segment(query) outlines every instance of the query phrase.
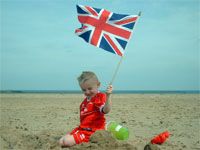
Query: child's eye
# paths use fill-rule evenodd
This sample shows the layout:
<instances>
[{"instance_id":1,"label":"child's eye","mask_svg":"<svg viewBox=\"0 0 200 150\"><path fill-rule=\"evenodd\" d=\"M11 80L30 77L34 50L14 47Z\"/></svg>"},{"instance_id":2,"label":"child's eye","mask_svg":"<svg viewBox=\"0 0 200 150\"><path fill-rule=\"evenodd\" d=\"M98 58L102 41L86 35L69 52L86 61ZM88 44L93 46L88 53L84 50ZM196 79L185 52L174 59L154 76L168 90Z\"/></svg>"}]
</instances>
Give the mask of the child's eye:
<instances>
[{"instance_id":1,"label":"child's eye","mask_svg":"<svg viewBox=\"0 0 200 150\"><path fill-rule=\"evenodd\" d=\"M88 90L92 90L92 88L88 88Z\"/></svg>"}]
</instances>

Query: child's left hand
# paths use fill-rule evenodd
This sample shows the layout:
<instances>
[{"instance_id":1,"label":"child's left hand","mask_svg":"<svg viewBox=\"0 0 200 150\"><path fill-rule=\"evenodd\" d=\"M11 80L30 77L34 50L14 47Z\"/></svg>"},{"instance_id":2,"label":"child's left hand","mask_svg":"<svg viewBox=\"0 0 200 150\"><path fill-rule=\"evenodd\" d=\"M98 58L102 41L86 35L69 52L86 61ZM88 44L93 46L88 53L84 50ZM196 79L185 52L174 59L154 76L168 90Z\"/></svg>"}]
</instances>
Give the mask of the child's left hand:
<instances>
[{"instance_id":1,"label":"child's left hand","mask_svg":"<svg viewBox=\"0 0 200 150\"><path fill-rule=\"evenodd\" d=\"M113 86L111 85L110 85L107 87L106 94L111 94L113 90Z\"/></svg>"}]
</instances>

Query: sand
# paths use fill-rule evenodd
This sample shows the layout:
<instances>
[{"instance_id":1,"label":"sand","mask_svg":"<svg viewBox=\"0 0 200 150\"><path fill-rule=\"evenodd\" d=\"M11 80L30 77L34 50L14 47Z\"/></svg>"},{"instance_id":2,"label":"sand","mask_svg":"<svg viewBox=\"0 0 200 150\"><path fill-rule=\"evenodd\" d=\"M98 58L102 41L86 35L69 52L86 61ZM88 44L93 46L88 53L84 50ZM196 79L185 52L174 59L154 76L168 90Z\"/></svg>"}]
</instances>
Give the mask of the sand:
<instances>
[{"instance_id":1,"label":"sand","mask_svg":"<svg viewBox=\"0 0 200 150\"><path fill-rule=\"evenodd\" d=\"M0 150L14 149L23 150L42 149L47 150L51 149L60 150L81 150L85 149L92 150L143 150L146 145L146 149L163 150L200 150L200 95L185 94L181 95L171 94L173 95L162 94L164 95L157 94L153 95L147 94L143 95L131 94L112 94L112 111L106 115L107 122L110 121L115 121L130 130L130 138L126 141L117 141L110 132L104 131L96 132L91 138L89 143L85 143L69 148L61 148L58 144L58 139L79 125L79 106L84 97L82 94L1 94L0 108L1 112L0 137ZM170 136L163 145L153 145L149 144L150 140L164 131L169 131Z\"/></svg>"}]
</instances>

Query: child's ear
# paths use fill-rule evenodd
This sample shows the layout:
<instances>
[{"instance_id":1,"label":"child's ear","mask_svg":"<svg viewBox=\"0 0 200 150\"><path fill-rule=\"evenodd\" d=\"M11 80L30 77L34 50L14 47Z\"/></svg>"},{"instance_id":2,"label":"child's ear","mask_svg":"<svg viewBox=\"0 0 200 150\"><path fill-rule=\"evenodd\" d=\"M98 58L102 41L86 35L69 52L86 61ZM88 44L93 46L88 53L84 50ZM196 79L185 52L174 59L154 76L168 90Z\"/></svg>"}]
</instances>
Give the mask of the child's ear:
<instances>
[{"instance_id":1,"label":"child's ear","mask_svg":"<svg viewBox=\"0 0 200 150\"><path fill-rule=\"evenodd\" d=\"M98 88L100 87L101 83L102 82L98 82L97 84Z\"/></svg>"}]
</instances>

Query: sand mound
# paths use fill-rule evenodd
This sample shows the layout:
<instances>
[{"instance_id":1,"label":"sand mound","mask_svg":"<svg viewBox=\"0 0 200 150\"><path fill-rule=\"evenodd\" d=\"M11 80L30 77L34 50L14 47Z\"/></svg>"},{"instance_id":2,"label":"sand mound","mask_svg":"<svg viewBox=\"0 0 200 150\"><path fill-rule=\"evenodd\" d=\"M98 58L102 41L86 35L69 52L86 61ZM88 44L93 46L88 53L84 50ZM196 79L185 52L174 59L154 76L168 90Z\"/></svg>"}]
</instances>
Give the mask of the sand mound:
<instances>
[{"instance_id":1,"label":"sand mound","mask_svg":"<svg viewBox=\"0 0 200 150\"><path fill-rule=\"evenodd\" d=\"M5 132L0 132L1 134L1 148L4 149L16 149L23 150L27 149L32 150L39 149L48 150L52 149L53 150L60 150L60 145L58 144L58 140L60 138L55 136L55 135L59 135L59 133L56 131L48 130L40 132L36 134L28 134L25 132L20 132L17 130L6 130L6 134ZM1 129L0 131L2 131ZM61 135L61 132L60 134ZM10 136L11 135L13 136Z\"/></svg>"},{"instance_id":2,"label":"sand mound","mask_svg":"<svg viewBox=\"0 0 200 150\"><path fill-rule=\"evenodd\" d=\"M138 150L134 146L130 144L126 141L119 141L114 137L112 133L105 130L97 130L90 138L90 142L88 143L84 143L77 145L74 146L69 149L72 150L81 150L85 149L90 150Z\"/></svg>"},{"instance_id":3,"label":"sand mound","mask_svg":"<svg viewBox=\"0 0 200 150\"><path fill-rule=\"evenodd\" d=\"M2 126L4 127L0 127L0 137L1 149L11 149L28 150L26 149L33 150L37 149L48 150L100 150L139 150L136 147L126 141L120 141L115 138L112 133L105 130L99 130L94 133L90 138L90 142L86 143L79 144L69 148L63 148L58 144L58 140L60 139L59 135L63 135L64 133L60 131L56 130L44 130L40 132L36 133L33 133L27 132L27 129L22 127L15 129L9 129L8 127ZM145 146L144 150L159 150L159 148L155 145L150 143Z\"/></svg>"},{"instance_id":4,"label":"sand mound","mask_svg":"<svg viewBox=\"0 0 200 150\"><path fill-rule=\"evenodd\" d=\"M18 149L23 150L27 149L32 150L38 149L49 150L79 150L84 150L82 149L89 150L138 150L135 147L126 141L119 141L114 137L112 133L105 130L99 130L94 133L91 137L89 143L85 143L79 144L69 148L61 148L61 147L58 143L59 138L58 135L63 135L63 133L59 131L51 130L44 130L40 132L32 134L27 132L24 128L17 129L10 129L10 130L6 127L2 127L0 128L1 138L1 148L4 149Z\"/></svg>"},{"instance_id":5,"label":"sand mound","mask_svg":"<svg viewBox=\"0 0 200 150\"><path fill-rule=\"evenodd\" d=\"M144 148L144 150L160 150L160 149L157 145L151 143L147 144Z\"/></svg>"}]
</instances>

